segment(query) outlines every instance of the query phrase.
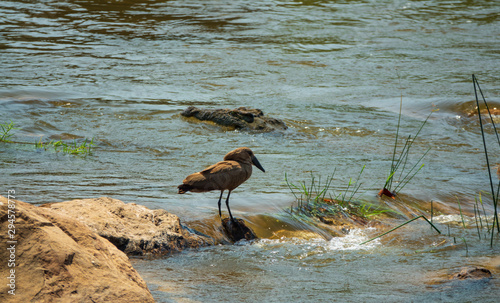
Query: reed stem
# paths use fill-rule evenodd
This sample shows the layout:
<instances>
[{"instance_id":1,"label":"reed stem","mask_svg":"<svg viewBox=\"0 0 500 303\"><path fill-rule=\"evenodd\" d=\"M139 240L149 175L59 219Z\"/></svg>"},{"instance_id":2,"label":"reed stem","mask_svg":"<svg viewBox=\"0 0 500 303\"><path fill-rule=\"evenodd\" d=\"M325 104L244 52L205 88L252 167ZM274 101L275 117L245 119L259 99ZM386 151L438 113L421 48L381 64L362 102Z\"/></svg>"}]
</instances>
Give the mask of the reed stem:
<instances>
[{"instance_id":1,"label":"reed stem","mask_svg":"<svg viewBox=\"0 0 500 303\"><path fill-rule=\"evenodd\" d=\"M416 217L399 225L384 233L368 240L361 243L359 244L362 245L368 243L383 236L388 234L401 227L418 219L421 218L425 219L440 235L442 233L436 228L434 224L429 221L425 216L421 215L421 216Z\"/></svg>"},{"instance_id":2,"label":"reed stem","mask_svg":"<svg viewBox=\"0 0 500 303\"><path fill-rule=\"evenodd\" d=\"M484 150L485 154L487 167L489 176L494 209L494 213L492 229L492 233L490 242L490 246L493 247L493 238L495 226L496 223L497 229L497 233L500 233L500 228L497 208L498 204L498 196L495 192L493 184L493 180L491 172L489 159L488 154L486 141L479 103L478 93L478 89L483 99L485 105L490 116L491 121L495 131L499 145L500 147L500 138L498 137L498 133L487 104L477 79L474 74L472 76L474 87L478 117L480 124Z\"/></svg>"},{"instance_id":3,"label":"reed stem","mask_svg":"<svg viewBox=\"0 0 500 303\"><path fill-rule=\"evenodd\" d=\"M474 211L476 226L477 231L479 239L480 240L481 240L481 236L478 222L478 213L476 205L474 205Z\"/></svg>"},{"instance_id":4,"label":"reed stem","mask_svg":"<svg viewBox=\"0 0 500 303\"><path fill-rule=\"evenodd\" d=\"M459 200L457 196L456 198L457 198L458 206L459 206L459 210L461 218L461 219L463 226L464 229L466 229L466 227L463 215L461 208L461 205Z\"/></svg>"}]
</instances>

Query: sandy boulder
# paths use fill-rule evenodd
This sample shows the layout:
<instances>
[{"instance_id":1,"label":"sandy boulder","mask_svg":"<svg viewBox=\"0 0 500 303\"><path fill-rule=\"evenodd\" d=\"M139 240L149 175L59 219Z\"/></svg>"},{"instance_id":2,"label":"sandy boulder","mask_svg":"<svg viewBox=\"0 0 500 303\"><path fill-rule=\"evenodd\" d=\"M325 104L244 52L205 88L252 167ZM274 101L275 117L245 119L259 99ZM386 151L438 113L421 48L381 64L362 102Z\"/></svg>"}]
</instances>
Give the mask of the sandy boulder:
<instances>
[{"instance_id":1,"label":"sandy boulder","mask_svg":"<svg viewBox=\"0 0 500 303\"><path fill-rule=\"evenodd\" d=\"M65 202L51 203L42 205L43 208L49 208L59 213L72 217L85 224L99 235L107 239L122 251L130 255L161 254L176 252L188 248L197 248L204 245L211 244L211 239L191 232L182 226L178 217L164 210L151 210L144 206L131 203L126 204L120 200L104 197L100 198L74 200Z\"/></svg>"},{"instance_id":2,"label":"sandy boulder","mask_svg":"<svg viewBox=\"0 0 500 303\"><path fill-rule=\"evenodd\" d=\"M4 281L8 279L10 284L0 283L0 302L155 302L144 281L131 265L127 256L107 240L101 237L81 222L50 208L37 207L25 202L11 200L10 204L15 206L9 214L8 199L0 196L0 216L1 238L0 260L5 263L0 266L0 275ZM15 229L15 233L13 237L6 231ZM15 213L15 221L8 218ZM15 294L9 294L13 289Z\"/></svg>"}]
</instances>

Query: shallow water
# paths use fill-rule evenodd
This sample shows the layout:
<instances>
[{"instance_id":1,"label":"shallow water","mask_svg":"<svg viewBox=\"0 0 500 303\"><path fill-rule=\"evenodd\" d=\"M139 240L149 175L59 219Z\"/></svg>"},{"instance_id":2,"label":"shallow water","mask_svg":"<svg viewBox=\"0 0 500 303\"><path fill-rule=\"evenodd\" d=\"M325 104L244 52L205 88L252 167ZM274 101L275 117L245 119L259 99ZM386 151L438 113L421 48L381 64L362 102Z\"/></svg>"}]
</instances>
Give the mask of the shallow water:
<instances>
[{"instance_id":1,"label":"shallow water","mask_svg":"<svg viewBox=\"0 0 500 303\"><path fill-rule=\"evenodd\" d=\"M68 141L95 138L96 146L91 156L81 157L35 149L33 144L0 144L1 191L15 187L18 199L37 204L79 198L107 196L171 211L187 222L205 222L208 231L217 212L217 193L176 195L176 187L186 175L221 160L227 151L243 145L252 148L267 172L255 171L253 177L231 195L232 214L245 218L280 215L295 200L284 181L285 172L293 183L310 180L310 172L324 178L335 171L333 190L340 193L364 166L360 197L372 201L387 179L396 131L401 94L403 102L400 138L414 135L432 109L436 109L410 150L412 164L429 148L424 167L404 189L404 202L426 211L432 199L443 213L458 212L457 196L465 212L472 216L474 201L479 191L490 190L477 117L468 115L475 107L471 74L476 74L491 108L500 106L498 73L499 43L499 10L493 1L259 1L121 1L38 1L0 1L0 124L13 120L19 128L12 140L19 142L62 139ZM276 244L279 257L285 257L287 249L307 252L307 240L302 244L289 241L279 244L263 240L256 245L211 248L138 265L150 284L149 270L172 263L185 265L200 257L208 260L180 272L203 287L200 292L210 298L231 298L234 288L220 286L219 294L211 293L215 285L194 279L197 267L210 269L211 260L237 258L242 265L234 265L237 274L247 277L231 283L238 290L248 283L251 288L241 300L255 300L265 293L275 293L302 301L326 290L333 280L336 286L327 293L368 301L381 298L359 295L359 288L369 289L376 274L372 264L380 264L393 280L384 280L383 285L397 284L393 288L379 287L390 293L400 289L394 300L418 300L424 286L413 287L388 273L406 270L398 260L398 245L391 245L388 258L383 247L345 252L353 267L332 261L339 252L331 249L306 261L288 260L273 267L268 262L251 269L254 258L266 257ZM179 113L188 106L235 108L241 106L260 108L268 115L285 120L290 129L276 133L252 133L233 131L182 119ZM491 124L486 125L492 166L500 160ZM441 255L417 272L423 274L440 262L453 266L462 261L463 248L450 263L440 261ZM339 280L343 275L353 279L361 269L368 278L356 288ZM297 290L289 293L282 284L292 273ZM422 254L409 254L409 263L421 264ZM256 274L268 282L249 282ZM169 300L160 291L154 293L158 300ZM182 296L204 302L198 294ZM170 274L159 273L156 280L168 279ZM315 270L300 270L304 261ZM486 248L476 253L480 256L490 255ZM317 258L327 265L315 268ZM485 204L487 213L493 211L489 203Z\"/></svg>"},{"instance_id":2,"label":"shallow water","mask_svg":"<svg viewBox=\"0 0 500 303\"><path fill-rule=\"evenodd\" d=\"M346 237L335 237L328 241L320 238L307 239L287 238L272 240L264 239L254 242L231 246L226 245L211 247L197 251L188 251L166 259L134 259L133 263L147 281L152 292L159 302L214 302L219 301L242 302L440 302L496 302L500 284L497 279L470 280L462 281L449 278L465 265L481 265L496 268L500 265L497 250L484 251L485 242L468 243L467 254L463 242L454 243L452 237L435 235L424 223L418 223L389 240L383 239L360 245L373 230L354 230ZM451 234L459 231L452 228Z\"/></svg>"}]
</instances>

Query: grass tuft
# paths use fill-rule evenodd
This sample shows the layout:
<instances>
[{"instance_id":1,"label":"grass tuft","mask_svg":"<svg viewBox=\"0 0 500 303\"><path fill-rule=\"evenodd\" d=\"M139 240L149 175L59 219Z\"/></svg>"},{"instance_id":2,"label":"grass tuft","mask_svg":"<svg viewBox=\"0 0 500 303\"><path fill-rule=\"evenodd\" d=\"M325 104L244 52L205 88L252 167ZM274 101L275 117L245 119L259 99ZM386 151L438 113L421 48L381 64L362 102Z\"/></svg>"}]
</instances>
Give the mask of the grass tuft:
<instances>
[{"instance_id":1,"label":"grass tuft","mask_svg":"<svg viewBox=\"0 0 500 303\"><path fill-rule=\"evenodd\" d=\"M15 129L20 129L14 126L15 124L10 119L10 123L0 124L1 131L0 132L0 142L7 142L5 143L11 142L13 142L8 139L14 135L11 133L10 132Z\"/></svg>"},{"instance_id":2,"label":"grass tuft","mask_svg":"<svg viewBox=\"0 0 500 303\"><path fill-rule=\"evenodd\" d=\"M368 202L360 201L355 198L362 184L358 182L366 166L363 167L355 180L349 179L348 185L343 193L334 193L331 189L333 178L335 171L331 176L327 176L325 183L321 183L321 178L317 178L311 173L310 185L303 181L299 182L298 185L290 182L285 172L285 182L297 201L295 208L292 204L288 212L292 215L296 216L315 217L326 223L333 220L340 219L340 221L347 219L364 224L372 217L388 212L394 212L391 210L382 208Z\"/></svg>"},{"instance_id":3,"label":"grass tuft","mask_svg":"<svg viewBox=\"0 0 500 303\"><path fill-rule=\"evenodd\" d=\"M62 149L62 152L67 154L82 155L86 155L90 154L92 150L95 145L93 137L90 141L86 138L82 143L78 143L76 139L71 143L67 143L61 140L57 141L52 140L48 142L43 142L41 137L38 142L35 142L35 148L38 149L48 150L49 148L53 148L55 152L60 152Z\"/></svg>"},{"instance_id":4,"label":"grass tuft","mask_svg":"<svg viewBox=\"0 0 500 303\"><path fill-rule=\"evenodd\" d=\"M48 142L43 142L42 137L37 141L35 141L35 149L39 149L48 150L49 148L53 148L55 152L61 151L64 153L76 155L87 155L91 153L94 146L94 138L89 140L86 138L82 143L78 143L76 139L71 143L67 143L61 140L57 141L52 140ZM15 126L14 122L10 121L10 123L0 124L0 142L11 143L23 144L27 144L31 145L33 143L25 142L13 142L8 139L14 135L10 132L15 129L20 129Z\"/></svg>"}]
</instances>

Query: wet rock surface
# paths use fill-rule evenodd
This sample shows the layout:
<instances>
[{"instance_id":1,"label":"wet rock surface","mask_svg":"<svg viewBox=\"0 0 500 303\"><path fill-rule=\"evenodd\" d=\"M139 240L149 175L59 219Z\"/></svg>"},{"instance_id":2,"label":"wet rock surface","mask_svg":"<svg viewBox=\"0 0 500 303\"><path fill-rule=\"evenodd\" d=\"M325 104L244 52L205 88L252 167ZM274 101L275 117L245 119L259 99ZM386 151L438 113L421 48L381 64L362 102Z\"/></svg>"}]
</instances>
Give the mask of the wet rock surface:
<instances>
[{"instance_id":1,"label":"wet rock surface","mask_svg":"<svg viewBox=\"0 0 500 303\"><path fill-rule=\"evenodd\" d=\"M429 278L425 283L428 285L436 286L441 285L452 285L458 287L467 281L474 283L478 282L479 283L487 282L494 277L492 273L489 269L481 266L466 266L456 270L449 271L447 270L443 271L439 271L430 273Z\"/></svg>"},{"instance_id":2,"label":"wet rock surface","mask_svg":"<svg viewBox=\"0 0 500 303\"><path fill-rule=\"evenodd\" d=\"M288 128L282 120L265 116L262 110L243 107L240 107L236 109L202 109L191 106L184 110L181 115L185 117L191 117L201 121L210 121L218 125L238 129L265 132L270 132L280 130L285 130Z\"/></svg>"},{"instance_id":3,"label":"wet rock surface","mask_svg":"<svg viewBox=\"0 0 500 303\"><path fill-rule=\"evenodd\" d=\"M197 248L211 243L211 239L191 232L182 226L178 217L162 209L152 210L140 205L132 203L126 204L120 200L104 197L99 198L75 200L64 202L44 204L40 207L49 208L59 213L67 215L85 224L102 237L107 239L119 249L129 255L166 254L183 250L189 248Z\"/></svg>"},{"instance_id":4,"label":"wet rock surface","mask_svg":"<svg viewBox=\"0 0 500 303\"><path fill-rule=\"evenodd\" d=\"M460 280L471 279L477 280L482 279L488 279L492 278L492 274L490 270L483 267L478 267L475 266L471 267L466 267L461 269L459 273L453 274L451 278Z\"/></svg>"},{"instance_id":5,"label":"wet rock surface","mask_svg":"<svg viewBox=\"0 0 500 303\"><path fill-rule=\"evenodd\" d=\"M84 224L71 217L49 208L38 207L19 201L15 201L15 236L14 251L0 249L0 259L5 260L13 258L15 266L0 266L0 274L3 278L14 275L15 295L7 293L12 288L6 283L0 283L0 302L155 302L144 281L132 266L127 256L108 241L98 235ZM0 195L0 226L2 231L9 230L8 209L8 200ZM3 244L13 240L3 231L0 236Z\"/></svg>"}]
</instances>

